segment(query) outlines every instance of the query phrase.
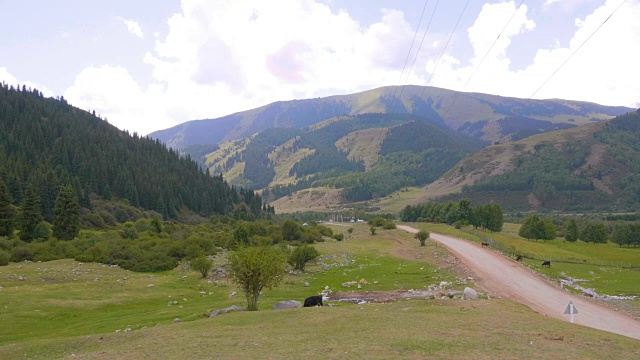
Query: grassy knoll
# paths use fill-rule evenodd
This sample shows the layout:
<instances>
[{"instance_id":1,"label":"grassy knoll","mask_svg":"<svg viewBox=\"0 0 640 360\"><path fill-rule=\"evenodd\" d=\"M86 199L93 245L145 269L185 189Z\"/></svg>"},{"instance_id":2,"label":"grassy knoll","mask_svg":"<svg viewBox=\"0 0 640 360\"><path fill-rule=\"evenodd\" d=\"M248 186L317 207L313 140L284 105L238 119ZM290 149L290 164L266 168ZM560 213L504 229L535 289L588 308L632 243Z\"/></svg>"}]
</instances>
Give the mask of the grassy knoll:
<instances>
[{"instance_id":1,"label":"grassy knoll","mask_svg":"<svg viewBox=\"0 0 640 360\"><path fill-rule=\"evenodd\" d=\"M109 266L64 260L41 263L23 263L0 267L0 323L7 325L0 327L0 358L66 358L129 358L140 359L163 358L301 358L310 357L337 358L435 358L470 357L482 359L551 356L556 359L583 358L634 358L640 356L640 343L636 340L579 326L541 316L524 306L505 300L410 300L384 304L352 305L340 302L336 307L308 308L277 311L268 310L275 302L287 299L303 300L328 286L335 291L362 291L422 288L441 281L456 281L455 272L434 266L443 255L444 248L432 246L420 247L411 234L398 230L380 230L372 236L366 224L354 224L352 234L343 242L331 241L315 244L323 255L322 264L310 266L306 272L288 274L278 287L264 292L260 299L260 312L235 312L212 318L205 317L209 310L236 305L246 306L246 301L241 295L229 296L237 288L225 278L201 279L199 273L181 268L156 274L136 273ZM364 278L369 282L362 289L342 288L342 283ZM183 319L182 323L172 324L174 318ZM168 301L178 301L176 305L168 305Z\"/></svg>"}]
</instances>

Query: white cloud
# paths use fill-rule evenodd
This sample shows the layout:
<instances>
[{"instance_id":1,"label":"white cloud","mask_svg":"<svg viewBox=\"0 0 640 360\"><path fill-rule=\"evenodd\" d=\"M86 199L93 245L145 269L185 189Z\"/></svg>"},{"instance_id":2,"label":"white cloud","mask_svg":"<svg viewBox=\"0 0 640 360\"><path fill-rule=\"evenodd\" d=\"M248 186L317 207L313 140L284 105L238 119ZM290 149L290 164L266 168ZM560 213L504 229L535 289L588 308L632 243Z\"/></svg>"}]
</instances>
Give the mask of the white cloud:
<instances>
[{"instance_id":1,"label":"white cloud","mask_svg":"<svg viewBox=\"0 0 640 360\"><path fill-rule=\"evenodd\" d=\"M168 33L156 37L154 48L145 55L144 61L152 71L152 83L144 89L127 70L116 66L90 67L81 72L65 95L73 104L99 112L117 126L144 134L189 120L217 117L267 104L274 101L350 93L388 85L396 85L414 32L400 11L381 9L379 21L364 27L345 11L334 12L326 5L313 0L285 0L276 2L183 0L181 10L168 20ZM433 86L527 98L611 12L619 2L610 0L591 15L576 21L576 31L568 47L555 46L537 51L529 66L521 70L511 70L507 50L520 33L537 31L536 24L524 4L482 64L467 87L463 86L515 9L516 1L485 4L473 24L466 32L473 51L471 58L463 58L447 52L429 84ZM640 84L634 74L623 74L630 69L635 69L640 50L636 45L640 35L640 5L638 0L630 0L538 94L535 98L561 98L591 101L614 105L632 105L639 102ZM430 32L418 57L415 69L402 80L402 84L425 84L449 34L434 34ZM453 41L467 41L457 33Z\"/></svg>"},{"instance_id":2,"label":"white cloud","mask_svg":"<svg viewBox=\"0 0 640 360\"><path fill-rule=\"evenodd\" d=\"M144 34L138 22L132 20L122 19L121 20L126 26L128 31L132 34L140 38L144 38Z\"/></svg>"},{"instance_id":3,"label":"white cloud","mask_svg":"<svg viewBox=\"0 0 640 360\"><path fill-rule=\"evenodd\" d=\"M629 1L603 26L535 96L535 98L561 98L596 102L601 104L634 106L640 102L640 83L636 74L628 71L635 71L637 60L640 56L640 47L636 46L640 37L640 3L636 1ZM517 41L516 35L522 31L535 31L526 14L526 9L521 9L478 71L464 91L476 91L509 96L528 98L584 41L610 15L621 2L609 0L587 17L575 21L577 29L570 42L568 47L556 47L549 49L539 49L532 60L532 64L523 70L513 71L509 69L509 60L505 55L511 40ZM515 4L511 2L484 6L475 23L469 30L469 36L475 52L473 60L460 66L450 63L436 75L432 85L460 89L472 71L474 62L479 56L483 56L487 45L482 39L492 38L487 34L496 33L494 27L503 25L508 18L507 14L501 14L498 7L507 4L511 7L511 12L515 11Z\"/></svg>"}]
</instances>

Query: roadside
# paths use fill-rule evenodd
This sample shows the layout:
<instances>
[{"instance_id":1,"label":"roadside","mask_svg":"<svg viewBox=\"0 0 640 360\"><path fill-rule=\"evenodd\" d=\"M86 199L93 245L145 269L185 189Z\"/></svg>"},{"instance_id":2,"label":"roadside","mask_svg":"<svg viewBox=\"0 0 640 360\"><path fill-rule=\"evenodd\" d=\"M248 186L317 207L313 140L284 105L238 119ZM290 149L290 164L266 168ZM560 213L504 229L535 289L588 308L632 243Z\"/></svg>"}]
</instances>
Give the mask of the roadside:
<instances>
[{"instance_id":1,"label":"roadside","mask_svg":"<svg viewBox=\"0 0 640 360\"><path fill-rule=\"evenodd\" d=\"M520 264L481 247L477 244L464 240L436 233L431 233L431 238L444 246L472 271L476 274L476 280L490 291L528 306L539 313L562 320L568 321L569 315L563 314L571 300L579 314L574 315L575 323L586 326L631 337L640 340L640 322L620 313L558 288L554 287ZM418 229L398 224L398 228L413 233L417 233Z\"/></svg>"}]
</instances>

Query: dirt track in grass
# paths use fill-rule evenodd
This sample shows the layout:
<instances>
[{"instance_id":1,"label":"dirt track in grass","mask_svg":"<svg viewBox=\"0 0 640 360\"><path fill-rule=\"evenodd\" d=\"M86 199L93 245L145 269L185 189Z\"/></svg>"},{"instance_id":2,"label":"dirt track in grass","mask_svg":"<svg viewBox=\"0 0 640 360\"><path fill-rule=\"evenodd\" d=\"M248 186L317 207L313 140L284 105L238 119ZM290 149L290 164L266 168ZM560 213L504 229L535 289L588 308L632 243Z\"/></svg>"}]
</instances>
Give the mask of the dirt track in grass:
<instances>
[{"instance_id":1,"label":"dirt track in grass","mask_svg":"<svg viewBox=\"0 0 640 360\"><path fill-rule=\"evenodd\" d=\"M475 274L475 280L492 292L506 298L525 304L539 313L569 322L569 315L563 314L571 300L579 314L574 315L574 323L585 326L623 335L640 340L640 322L618 312L595 303L583 297L569 292L554 286L543 279L539 275L517 262L488 249L484 249L478 244L465 240L431 232L430 238L443 245ZM413 233L417 233L418 229L401 225L397 228Z\"/></svg>"}]
</instances>

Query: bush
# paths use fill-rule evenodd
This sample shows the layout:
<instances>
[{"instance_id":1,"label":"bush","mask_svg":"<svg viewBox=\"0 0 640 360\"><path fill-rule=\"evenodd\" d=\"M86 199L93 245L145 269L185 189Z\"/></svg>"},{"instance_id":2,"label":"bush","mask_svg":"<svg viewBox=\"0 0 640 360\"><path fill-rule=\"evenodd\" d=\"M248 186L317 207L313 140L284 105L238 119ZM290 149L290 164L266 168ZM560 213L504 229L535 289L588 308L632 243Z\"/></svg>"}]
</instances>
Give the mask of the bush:
<instances>
[{"instance_id":1,"label":"bush","mask_svg":"<svg viewBox=\"0 0 640 360\"><path fill-rule=\"evenodd\" d=\"M287 262L297 270L304 271L304 269L308 263L317 259L320 255L317 249L312 246L304 244L298 247L290 254Z\"/></svg>"},{"instance_id":2,"label":"bush","mask_svg":"<svg viewBox=\"0 0 640 360\"><path fill-rule=\"evenodd\" d=\"M202 256L195 258L191 263L191 268L195 270L200 272L203 278L206 278L208 274L212 267L212 263L211 262L208 258L204 256Z\"/></svg>"},{"instance_id":3,"label":"bush","mask_svg":"<svg viewBox=\"0 0 640 360\"><path fill-rule=\"evenodd\" d=\"M334 233L332 237L338 241L342 241L344 238L343 234L339 233Z\"/></svg>"},{"instance_id":4,"label":"bush","mask_svg":"<svg viewBox=\"0 0 640 360\"><path fill-rule=\"evenodd\" d=\"M9 255L7 252L0 250L0 266L7 266L9 263L10 256Z\"/></svg>"},{"instance_id":5,"label":"bush","mask_svg":"<svg viewBox=\"0 0 640 360\"><path fill-rule=\"evenodd\" d=\"M427 239L429 238L430 234L428 231L422 230L417 233L416 232L415 238L419 240L421 246L425 246L426 240Z\"/></svg>"},{"instance_id":6,"label":"bush","mask_svg":"<svg viewBox=\"0 0 640 360\"><path fill-rule=\"evenodd\" d=\"M396 229L396 226L394 222L390 220L385 220L382 226L384 230L385 229L388 230L392 229Z\"/></svg>"}]
</instances>

